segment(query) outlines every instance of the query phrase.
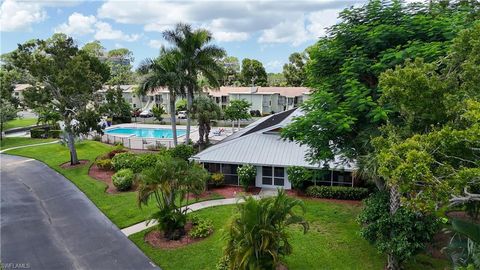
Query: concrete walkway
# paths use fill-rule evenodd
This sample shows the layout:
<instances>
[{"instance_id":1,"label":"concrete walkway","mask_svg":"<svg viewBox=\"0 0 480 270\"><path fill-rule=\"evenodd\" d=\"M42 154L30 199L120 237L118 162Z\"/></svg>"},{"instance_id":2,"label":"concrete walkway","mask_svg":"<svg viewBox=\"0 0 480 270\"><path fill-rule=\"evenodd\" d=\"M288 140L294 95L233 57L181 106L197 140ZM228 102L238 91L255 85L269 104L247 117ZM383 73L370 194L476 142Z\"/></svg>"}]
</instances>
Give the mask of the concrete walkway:
<instances>
[{"instance_id":1,"label":"concrete walkway","mask_svg":"<svg viewBox=\"0 0 480 270\"><path fill-rule=\"evenodd\" d=\"M226 199L219 199L199 202L186 206L188 207L187 212L188 213L196 211L210 207L235 204L239 202L244 202L243 198L228 198ZM152 227L156 225L156 221L150 220L152 221L145 221L131 226L120 230L127 236L137 233ZM257 195L252 196L253 198L258 199L265 197L273 196L277 193L270 190L266 190L268 191ZM182 210L186 208L183 206Z\"/></svg>"},{"instance_id":2,"label":"concrete walkway","mask_svg":"<svg viewBox=\"0 0 480 270\"><path fill-rule=\"evenodd\" d=\"M18 146L5 149L1 150L0 149L0 153L1 153L11 150L24 148L29 147L44 145L52 144L57 143L60 141L58 140L55 141L43 143L34 144Z\"/></svg>"}]
</instances>

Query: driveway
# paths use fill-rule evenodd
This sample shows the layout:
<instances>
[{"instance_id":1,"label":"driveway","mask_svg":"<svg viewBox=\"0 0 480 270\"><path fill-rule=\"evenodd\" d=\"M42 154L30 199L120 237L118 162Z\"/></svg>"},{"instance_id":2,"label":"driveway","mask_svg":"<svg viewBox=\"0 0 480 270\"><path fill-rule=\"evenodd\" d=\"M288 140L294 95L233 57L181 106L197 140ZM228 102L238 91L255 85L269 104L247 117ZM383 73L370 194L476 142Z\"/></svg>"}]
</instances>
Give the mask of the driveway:
<instances>
[{"instance_id":1,"label":"driveway","mask_svg":"<svg viewBox=\"0 0 480 270\"><path fill-rule=\"evenodd\" d=\"M6 155L2 154L0 171L1 207L1 261L4 269L14 268L49 269L158 269L101 211L75 186L68 180L41 162L26 158Z\"/></svg>"}]
</instances>

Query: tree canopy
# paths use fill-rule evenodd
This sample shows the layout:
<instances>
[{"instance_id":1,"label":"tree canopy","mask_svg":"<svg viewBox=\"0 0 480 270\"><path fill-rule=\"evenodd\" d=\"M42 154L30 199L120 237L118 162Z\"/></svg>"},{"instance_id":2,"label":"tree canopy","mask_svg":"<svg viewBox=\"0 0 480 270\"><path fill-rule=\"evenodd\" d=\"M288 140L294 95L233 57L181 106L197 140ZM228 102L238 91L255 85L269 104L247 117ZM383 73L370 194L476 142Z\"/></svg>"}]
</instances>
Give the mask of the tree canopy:
<instances>
[{"instance_id":1,"label":"tree canopy","mask_svg":"<svg viewBox=\"0 0 480 270\"><path fill-rule=\"evenodd\" d=\"M251 85L260 86L267 86L267 74L263 65L260 61L253 59L246 58L242 60L241 77L243 86L253 86Z\"/></svg>"},{"instance_id":2,"label":"tree canopy","mask_svg":"<svg viewBox=\"0 0 480 270\"><path fill-rule=\"evenodd\" d=\"M304 86L306 81L306 77L305 66L308 59L306 53L294 52L289 57L289 63L284 64L283 69L283 74L286 80L286 84L289 86Z\"/></svg>"},{"instance_id":3,"label":"tree canopy","mask_svg":"<svg viewBox=\"0 0 480 270\"><path fill-rule=\"evenodd\" d=\"M319 160L332 158L335 151L350 157L355 157L369 153L371 149L370 138L379 134L379 127L399 114L389 114L395 108L378 103L384 91L378 84L380 73L404 63L407 59L422 58L425 63L430 63L446 55L452 39L461 29L469 28L478 16L478 2L460 1L404 4L400 1L385 1L373 0L361 7L352 7L340 13L341 22L330 28L326 37L322 38L308 50L310 58L306 66L307 82L314 89L311 98L302 106L307 115L298 118L290 127L284 129L283 136L311 146L310 159Z\"/></svg>"}]
</instances>

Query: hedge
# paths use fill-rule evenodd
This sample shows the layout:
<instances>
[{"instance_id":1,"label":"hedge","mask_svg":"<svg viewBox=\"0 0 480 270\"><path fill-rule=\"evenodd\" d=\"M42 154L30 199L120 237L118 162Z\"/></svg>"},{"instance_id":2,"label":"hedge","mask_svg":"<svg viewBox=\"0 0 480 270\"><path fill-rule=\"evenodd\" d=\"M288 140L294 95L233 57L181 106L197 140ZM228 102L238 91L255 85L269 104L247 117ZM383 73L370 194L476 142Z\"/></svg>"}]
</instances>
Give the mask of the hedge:
<instances>
[{"instance_id":1,"label":"hedge","mask_svg":"<svg viewBox=\"0 0 480 270\"><path fill-rule=\"evenodd\" d=\"M31 138L60 138L60 136L62 133L62 131L60 130L50 130L43 128L34 128L30 129Z\"/></svg>"},{"instance_id":2,"label":"hedge","mask_svg":"<svg viewBox=\"0 0 480 270\"><path fill-rule=\"evenodd\" d=\"M369 190L366 188L353 187L335 186L311 186L307 188L306 193L307 196L319 198L337 199L350 200L361 200L369 196Z\"/></svg>"}]
</instances>

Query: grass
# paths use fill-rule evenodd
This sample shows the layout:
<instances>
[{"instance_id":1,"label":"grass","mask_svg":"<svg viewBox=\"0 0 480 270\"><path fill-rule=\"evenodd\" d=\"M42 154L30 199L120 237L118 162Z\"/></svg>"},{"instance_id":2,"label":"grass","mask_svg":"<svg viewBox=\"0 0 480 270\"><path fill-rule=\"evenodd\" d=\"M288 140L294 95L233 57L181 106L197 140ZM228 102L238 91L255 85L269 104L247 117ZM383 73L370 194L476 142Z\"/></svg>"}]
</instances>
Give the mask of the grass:
<instances>
[{"instance_id":1,"label":"grass","mask_svg":"<svg viewBox=\"0 0 480 270\"><path fill-rule=\"evenodd\" d=\"M88 171L90 166L98 156L112 150L113 147L99 142L91 141L85 141L77 144L77 151L79 159L90 160L88 166L83 166L78 168L66 169L61 168L59 165L69 161L69 149L59 144L45 145L7 151L7 154L17 155L40 160L73 182L80 190L84 192L91 201L114 223L120 228L124 228L148 219L155 208L153 203L146 207L139 208L136 199L136 192L128 192L117 194L111 194L105 193L106 184L88 176ZM217 194L213 194L213 199L224 198ZM196 202L190 199L190 203Z\"/></svg>"},{"instance_id":2,"label":"grass","mask_svg":"<svg viewBox=\"0 0 480 270\"><path fill-rule=\"evenodd\" d=\"M6 137L1 140L0 145L0 149L4 149L19 146L29 145L34 144L43 143L53 141L56 139L34 139L26 137Z\"/></svg>"},{"instance_id":3,"label":"grass","mask_svg":"<svg viewBox=\"0 0 480 270\"><path fill-rule=\"evenodd\" d=\"M37 118L18 118L13 120L12 120L5 123L4 126L4 130L6 130L14 128L30 126L38 124L37 123Z\"/></svg>"},{"instance_id":4,"label":"grass","mask_svg":"<svg viewBox=\"0 0 480 270\"><path fill-rule=\"evenodd\" d=\"M293 254L286 258L287 269L382 269L387 256L380 254L366 241L359 236L359 226L355 220L361 208L357 206L310 200L306 200L307 212L306 217L310 224L310 231L304 235L299 227L290 228L291 240L293 247ZM209 218L213 221L215 230L213 234L204 240L188 246L172 250L165 250L154 248L144 242L144 235L151 229L133 235L129 237L138 247L158 265L163 269L214 269L217 262L221 256L224 243L222 239L222 232L235 210L235 206L220 206L197 211L196 215ZM406 269L443 269L448 265L447 261L434 259L425 255L421 255L406 264Z\"/></svg>"}]
</instances>

